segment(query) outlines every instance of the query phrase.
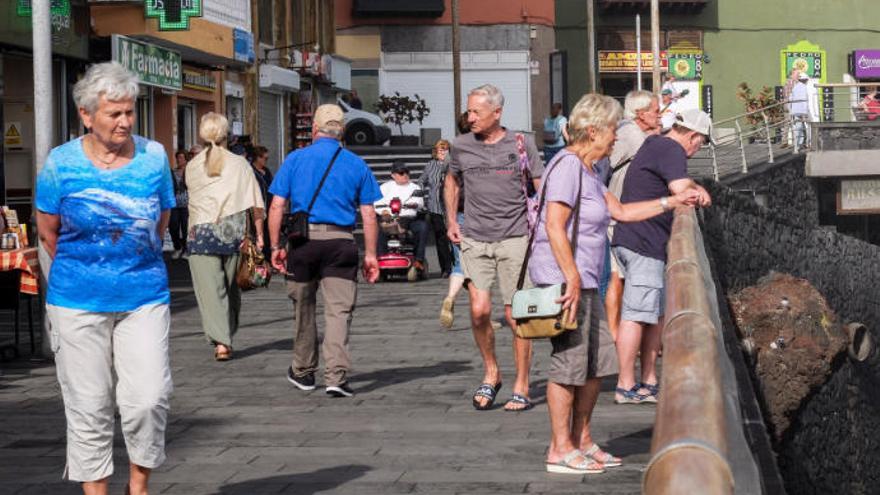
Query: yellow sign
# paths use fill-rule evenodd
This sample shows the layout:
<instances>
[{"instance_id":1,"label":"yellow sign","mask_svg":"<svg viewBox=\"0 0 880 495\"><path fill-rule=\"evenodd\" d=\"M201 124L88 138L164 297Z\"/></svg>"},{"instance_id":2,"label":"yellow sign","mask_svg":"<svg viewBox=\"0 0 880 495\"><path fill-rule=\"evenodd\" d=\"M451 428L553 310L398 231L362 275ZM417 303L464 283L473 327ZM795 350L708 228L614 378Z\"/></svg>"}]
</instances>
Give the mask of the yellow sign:
<instances>
[{"instance_id":1,"label":"yellow sign","mask_svg":"<svg viewBox=\"0 0 880 495\"><path fill-rule=\"evenodd\" d=\"M641 65L643 71L650 72L653 67L653 54L649 51L644 51L640 54L635 51L612 51L600 50L598 53L599 72L608 73L622 73L630 72L634 73L638 71L638 66ZM662 50L660 64L662 71L666 71L668 67L667 52Z\"/></svg>"},{"instance_id":2,"label":"yellow sign","mask_svg":"<svg viewBox=\"0 0 880 495\"><path fill-rule=\"evenodd\" d=\"M20 122L8 122L5 124L4 137L4 147L11 148L23 148L23 141L21 133L21 126Z\"/></svg>"}]
</instances>

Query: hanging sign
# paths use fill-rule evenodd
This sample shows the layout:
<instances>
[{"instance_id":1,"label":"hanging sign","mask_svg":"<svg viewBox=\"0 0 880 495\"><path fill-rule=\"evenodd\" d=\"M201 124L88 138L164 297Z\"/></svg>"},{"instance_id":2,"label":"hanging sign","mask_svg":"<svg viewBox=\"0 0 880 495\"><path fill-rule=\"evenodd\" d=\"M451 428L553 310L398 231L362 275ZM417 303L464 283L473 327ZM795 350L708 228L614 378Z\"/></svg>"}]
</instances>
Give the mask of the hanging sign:
<instances>
[{"instance_id":1,"label":"hanging sign","mask_svg":"<svg viewBox=\"0 0 880 495\"><path fill-rule=\"evenodd\" d=\"M112 59L138 75L140 83L178 91L182 89L182 66L181 57L178 52L120 35L113 34L112 39Z\"/></svg>"},{"instance_id":2,"label":"hanging sign","mask_svg":"<svg viewBox=\"0 0 880 495\"><path fill-rule=\"evenodd\" d=\"M63 16L70 17L70 0L50 0L50 12L52 16ZM30 17L32 14L31 0L18 0L16 10L17 15L23 17Z\"/></svg>"},{"instance_id":3,"label":"hanging sign","mask_svg":"<svg viewBox=\"0 0 880 495\"><path fill-rule=\"evenodd\" d=\"M641 52L641 58L635 50L617 51L600 50L598 53L599 72L610 73L634 73L638 71L639 59L641 63L642 71L650 72L653 68L653 56L652 52ZM661 50L661 70L666 71L668 67L667 53Z\"/></svg>"},{"instance_id":4,"label":"hanging sign","mask_svg":"<svg viewBox=\"0 0 880 495\"><path fill-rule=\"evenodd\" d=\"M703 55L700 50L695 52L668 52L668 73L673 76L678 80L700 80L702 77L702 59Z\"/></svg>"},{"instance_id":5,"label":"hanging sign","mask_svg":"<svg viewBox=\"0 0 880 495\"><path fill-rule=\"evenodd\" d=\"M854 76L858 79L873 79L880 78L880 50L855 50L853 53Z\"/></svg>"},{"instance_id":6,"label":"hanging sign","mask_svg":"<svg viewBox=\"0 0 880 495\"><path fill-rule=\"evenodd\" d=\"M160 31L177 31L188 30L190 26L190 17L202 17L202 0L145 0L145 18L157 18Z\"/></svg>"},{"instance_id":7,"label":"hanging sign","mask_svg":"<svg viewBox=\"0 0 880 495\"><path fill-rule=\"evenodd\" d=\"M813 44L805 40L803 40L795 44L788 46L780 52L781 60L781 84L785 84L792 70L797 68L801 73L805 73L812 79L824 83L826 80L826 52L817 45Z\"/></svg>"}]
</instances>

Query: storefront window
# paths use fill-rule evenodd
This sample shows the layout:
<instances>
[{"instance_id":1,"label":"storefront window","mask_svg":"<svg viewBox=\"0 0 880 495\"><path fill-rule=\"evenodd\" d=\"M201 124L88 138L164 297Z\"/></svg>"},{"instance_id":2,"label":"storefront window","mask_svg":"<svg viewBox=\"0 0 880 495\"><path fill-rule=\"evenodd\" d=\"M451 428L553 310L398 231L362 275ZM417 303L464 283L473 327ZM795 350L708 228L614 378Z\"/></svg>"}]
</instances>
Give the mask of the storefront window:
<instances>
[{"instance_id":1,"label":"storefront window","mask_svg":"<svg viewBox=\"0 0 880 495\"><path fill-rule=\"evenodd\" d=\"M142 86L141 90L136 102L136 111L135 134L152 139L153 139L152 114L152 93L149 87Z\"/></svg>"},{"instance_id":2,"label":"storefront window","mask_svg":"<svg viewBox=\"0 0 880 495\"><path fill-rule=\"evenodd\" d=\"M177 149L190 149L195 143L196 115L196 109L194 104L188 102L179 104L177 110Z\"/></svg>"}]
</instances>

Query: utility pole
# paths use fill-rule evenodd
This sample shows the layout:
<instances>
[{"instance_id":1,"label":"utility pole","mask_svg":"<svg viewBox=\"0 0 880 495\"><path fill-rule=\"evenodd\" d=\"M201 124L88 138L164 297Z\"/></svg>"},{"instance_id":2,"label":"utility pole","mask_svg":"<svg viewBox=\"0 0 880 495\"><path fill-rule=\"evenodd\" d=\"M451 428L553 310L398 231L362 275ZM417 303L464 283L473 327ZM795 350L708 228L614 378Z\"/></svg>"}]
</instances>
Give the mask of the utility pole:
<instances>
[{"instance_id":1,"label":"utility pole","mask_svg":"<svg viewBox=\"0 0 880 495\"><path fill-rule=\"evenodd\" d=\"M53 138L53 126L47 124L53 121L53 113L51 33L50 0L32 0L32 34L33 58L35 141L34 159L35 163L35 175L42 167L52 146Z\"/></svg>"},{"instance_id":2,"label":"utility pole","mask_svg":"<svg viewBox=\"0 0 880 495\"><path fill-rule=\"evenodd\" d=\"M588 91L592 93L597 92L596 61L595 25L594 20L594 0L587 0L586 7L587 41L587 72Z\"/></svg>"},{"instance_id":3,"label":"utility pole","mask_svg":"<svg viewBox=\"0 0 880 495\"><path fill-rule=\"evenodd\" d=\"M454 103L453 105L454 117L453 121L456 135L458 133L458 119L461 114L461 81L460 42L459 5L459 0L452 0L451 6L452 10L452 60Z\"/></svg>"},{"instance_id":4,"label":"utility pole","mask_svg":"<svg viewBox=\"0 0 880 495\"><path fill-rule=\"evenodd\" d=\"M50 0L33 0L31 5L32 11L32 32L35 136L34 165L34 184L53 144L53 107L52 60ZM43 294L48 284L48 275L52 261L44 246L38 241L38 255L41 268L40 287ZM43 356L52 356L49 324L44 308L41 315L44 322L40 350ZM67 109L61 109L62 118Z\"/></svg>"},{"instance_id":5,"label":"utility pole","mask_svg":"<svg viewBox=\"0 0 880 495\"><path fill-rule=\"evenodd\" d=\"M636 14L635 19L636 32L637 68L637 88L640 92L643 88L642 65L641 31L641 23L640 14Z\"/></svg>"},{"instance_id":6,"label":"utility pole","mask_svg":"<svg viewBox=\"0 0 880 495\"><path fill-rule=\"evenodd\" d=\"M652 73L653 93L658 94L661 89L661 71L660 48L660 31L659 8L659 0L651 0L651 26L652 56L653 60L652 65Z\"/></svg>"}]
</instances>

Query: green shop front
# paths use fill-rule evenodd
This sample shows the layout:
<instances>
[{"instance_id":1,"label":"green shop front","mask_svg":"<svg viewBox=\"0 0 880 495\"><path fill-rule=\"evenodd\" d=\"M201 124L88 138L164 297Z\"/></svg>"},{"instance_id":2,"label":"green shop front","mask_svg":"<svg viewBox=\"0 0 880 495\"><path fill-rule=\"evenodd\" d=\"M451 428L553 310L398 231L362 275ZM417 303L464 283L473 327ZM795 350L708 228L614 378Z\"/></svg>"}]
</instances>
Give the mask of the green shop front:
<instances>
[{"instance_id":1,"label":"green shop front","mask_svg":"<svg viewBox=\"0 0 880 495\"><path fill-rule=\"evenodd\" d=\"M6 204L17 210L20 219L25 222L30 217L36 166L34 148L35 144L34 95L32 55L32 36L30 4L29 0L0 0L0 120L3 132L3 140L0 144L0 204ZM72 101L71 89L88 60L88 43L89 17L85 0L51 0L52 50L52 78L55 84L52 90L55 106L52 122L40 124L50 126L53 146L80 135L83 131Z\"/></svg>"}]
</instances>

